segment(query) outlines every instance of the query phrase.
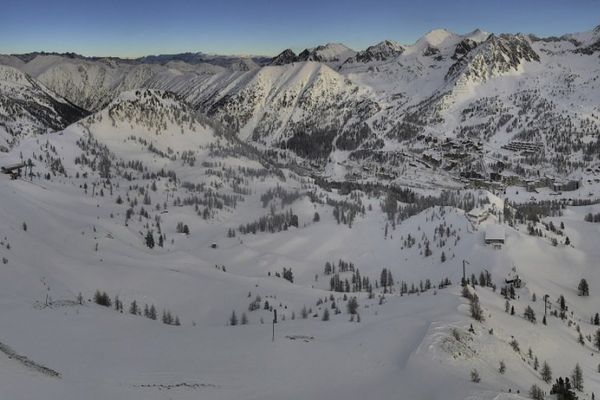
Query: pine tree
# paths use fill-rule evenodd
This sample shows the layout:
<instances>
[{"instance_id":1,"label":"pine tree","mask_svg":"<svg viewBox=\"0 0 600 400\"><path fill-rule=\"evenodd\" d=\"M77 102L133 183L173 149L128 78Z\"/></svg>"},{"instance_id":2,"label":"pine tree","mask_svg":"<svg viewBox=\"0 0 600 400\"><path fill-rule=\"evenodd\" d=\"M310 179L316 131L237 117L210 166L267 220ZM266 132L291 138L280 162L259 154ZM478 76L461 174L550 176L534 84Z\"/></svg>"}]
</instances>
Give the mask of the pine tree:
<instances>
[{"instance_id":1,"label":"pine tree","mask_svg":"<svg viewBox=\"0 0 600 400\"><path fill-rule=\"evenodd\" d=\"M524 313L524 318L533 323L537 322L536 321L535 313L533 309L528 305L525 310Z\"/></svg>"},{"instance_id":2,"label":"pine tree","mask_svg":"<svg viewBox=\"0 0 600 400\"><path fill-rule=\"evenodd\" d=\"M248 319L245 313L246 312L242 313L241 320L241 324L244 325L248 324Z\"/></svg>"},{"instance_id":3,"label":"pine tree","mask_svg":"<svg viewBox=\"0 0 600 400\"><path fill-rule=\"evenodd\" d=\"M231 326L234 326L238 324L238 320L235 311L233 311L230 317L229 322Z\"/></svg>"},{"instance_id":4,"label":"pine tree","mask_svg":"<svg viewBox=\"0 0 600 400\"><path fill-rule=\"evenodd\" d=\"M432 255L432 250L431 252L429 241L426 241L425 244L425 249L424 253L425 257L428 257Z\"/></svg>"},{"instance_id":5,"label":"pine tree","mask_svg":"<svg viewBox=\"0 0 600 400\"><path fill-rule=\"evenodd\" d=\"M559 377L554 384L551 389L550 394L552 395L556 394L556 399L561 400L577 400L577 396L572 390L570 381L568 377L563 380L563 378Z\"/></svg>"},{"instance_id":6,"label":"pine tree","mask_svg":"<svg viewBox=\"0 0 600 400\"><path fill-rule=\"evenodd\" d=\"M594 345L600 352L600 329L597 329L594 335Z\"/></svg>"},{"instance_id":7,"label":"pine tree","mask_svg":"<svg viewBox=\"0 0 600 400\"><path fill-rule=\"evenodd\" d=\"M559 298L559 302L561 311L566 311L567 307L566 308L566 303L565 299L563 295L560 295Z\"/></svg>"},{"instance_id":8,"label":"pine tree","mask_svg":"<svg viewBox=\"0 0 600 400\"><path fill-rule=\"evenodd\" d=\"M358 302L356 297L351 297L347 303L347 310L349 314L353 315L357 313L358 306Z\"/></svg>"},{"instance_id":9,"label":"pine tree","mask_svg":"<svg viewBox=\"0 0 600 400\"><path fill-rule=\"evenodd\" d=\"M578 391L583 391L583 374L582 369L579 364L578 362L572 372L571 376L573 388Z\"/></svg>"},{"instance_id":10,"label":"pine tree","mask_svg":"<svg viewBox=\"0 0 600 400\"><path fill-rule=\"evenodd\" d=\"M155 307L153 304L150 306L149 313L149 318L153 320L156 320L157 318L157 312Z\"/></svg>"},{"instance_id":11,"label":"pine tree","mask_svg":"<svg viewBox=\"0 0 600 400\"><path fill-rule=\"evenodd\" d=\"M153 248L155 245L154 239L152 231L148 231L145 238L146 247Z\"/></svg>"},{"instance_id":12,"label":"pine tree","mask_svg":"<svg viewBox=\"0 0 600 400\"><path fill-rule=\"evenodd\" d=\"M545 360L542 366L542 367L542 368L540 372L541 377L544 382L549 383L552 379L552 371L549 365Z\"/></svg>"},{"instance_id":13,"label":"pine tree","mask_svg":"<svg viewBox=\"0 0 600 400\"><path fill-rule=\"evenodd\" d=\"M474 292L471 297L470 309L471 313L471 317L477 321L483 322L485 320L481 306L480 306L478 297Z\"/></svg>"},{"instance_id":14,"label":"pine tree","mask_svg":"<svg viewBox=\"0 0 600 400\"><path fill-rule=\"evenodd\" d=\"M544 400L545 395L543 391L538 385L534 384L530 387L529 393L529 397L534 400Z\"/></svg>"},{"instance_id":15,"label":"pine tree","mask_svg":"<svg viewBox=\"0 0 600 400\"><path fill-rule=\"evenodd\" d=\"M500 374L504 374L506 370L506 366L504 361L502 359L499 363L499 372Z\"/></svg>"},{"instance_id":16,"label":"pine tree","mask_svg":"<svg viewBox=\"0 0 600 400\"><path fill-rule=\"evenodd\" d=\"M130 314L138 315L139 313L139 308L138 308L136 300L133 300L130 306L129 311Z\"/></svg>"},{"instance_id":17,"label":"pine tree","mask_svg":"<svg viewBox=\"0 0 600 400\"><path fill-rule=\"evenodd\" d=\"M308 315L308 312L305 305L303 305L303 307L301 311L301 315L302 319L307 319Z\"/></svg>"},{"instance_id":18,"label":"pine tree","mask_svg":"<svg viewBox=\"0 0 600 400\"><path fill-rule=\"evenodd\" d=\"M387 277L388 279L387 269L385 268L383 268L381 272L380 281L381 286L384 288L384 293L387 293Z\"/></svg>"},{"instance_id":19,"label":"pine tree","mask_svg":"<svg viewBox=\"0 0 600 400\"><path fill-rule=\"evenodd\" d=\"M480 376L477 370L478 369L472 369L471 374L471 381L475 383L479 383L481 380Z\"/></svg>"},{"instance_id":20,"label":"pine tree","mask_svg":"<svg viewBox=\"0 0 600 400\"><path fill-rule=\"evenodd\" d=\"M329 316L329 312L328 308L325 308L323 312L322 319L322 321L329 321L330 317Z\"/></svg>"},{"instance_id":21,"label":"pine tree","mask_svg":"<svg viewBox=\"0 0 600 400\"><path fill-rule=\"evenodd\" d=\"M95 293L94 298L94 302L98 304L99 305L106 307L111 307L112 303L111 299L110 298L106 292L100 292L98 289Z\"/></svg>"},{"instance_id":22,"label":"pine tree","mask_svg":"<svg viewBox=\"0 0 600 400\"><path fill-rule=\"evenodd\" d=\"M579 296L589 296L589 287L587 282L586 279L581 279L581 280L578 286L578 292Z\"/></svg>"}]
</instances>

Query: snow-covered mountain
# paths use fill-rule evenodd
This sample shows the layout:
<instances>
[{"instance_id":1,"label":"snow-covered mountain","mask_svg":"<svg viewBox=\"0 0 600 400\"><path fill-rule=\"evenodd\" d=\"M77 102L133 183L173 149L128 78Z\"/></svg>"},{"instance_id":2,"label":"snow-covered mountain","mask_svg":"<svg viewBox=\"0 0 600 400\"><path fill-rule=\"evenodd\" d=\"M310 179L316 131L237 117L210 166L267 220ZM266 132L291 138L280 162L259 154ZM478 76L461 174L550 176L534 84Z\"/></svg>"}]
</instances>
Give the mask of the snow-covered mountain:
<instances>
[{"instance_id":1,"label":"snow-covered mountain","mask_svg":"<svg viewBox=\"0 0 600 400\"><path fill-rule=\"evenodd\" d=\"M286 49L279 54L271 60L270 65L283 65L292 63L298 61L298 56L290 49Z\"/></svg>"},{"instance_id":2,"label":"snow-covered mountain","mask_svg":"<svg viewBox=\"0 0 600 400\"><path fill-rule=\"evenodd\" d=\"M385 41L356 54L341 44L330 44L306 50L299 57L288 49L271 61L272 66L260 69L242 62L236 67L224 68L208 64L187 63L176 57L151 59L134 63L116 59L91 60L82 57L39 54L20 58L6 57L4 62L17 65L58 93L84 108L99 111L123 91L144 87L174 92L194 107L249 142L296 155L295 162L307 160L315 172L334 178L342 178L349 175L369 177L376 169L364 165L384 163L383 169L410 170L414 159L433 158L444 167L459 172L475 169L486 174L486 165L495 164L498 159L510 160L515 153L500 148L513 140L534 141L545 149L544 170L553 173L568 174L579 168L579 164L567 165L559 150L573 150L577 160L593 160L596 148L597 102L595 79L599 74L594 49L599 30L544 39L520 35L492 35L480 30L461 35L441 29L431 31L411 46ZM491 146L481 150L468 162L457 163L452 153L445 152L439 142L458 139L474 140ZM537 168L522 167L521 163L514 165L520 175L538 174ZM545 118L530 120L544 109ZM528 160L524 161L537 167L540 160ZM406 148L412 148L410 156L406 157ZM319 60L318 65L303 60ZM398 166L399 153L404 160ZM583 108L569 106L583 103ZM558 99L548 103L547 98ZM575 141L565 139L575 136Z\"/></svg>"},{"instance_id":3,"label":"snow-covered mountain","mask_svg":"<svg viewBox=\"0 0 600 400\"><path fill-rule=\"evenodd\" d=\"M367 63L375 61L383 61L395 58L400 55L405 51L405 47L397 42L389 40L385 40L375 45L369 47L363 51L357 52L355 56L347 59L344 63L352 63L356 62Z\"/></svg>"},{"instance_id":4,"label":"snow-covered mountain","mask_svg":"<svg viewBox=\"0 0 600 400\"><path fill-rule=\"evenodd\" d=\"M343 63L347 60L355 56L357 52L340 43L328 43L324 45L320 45L314 48L308 48L304 50L297 55L290 49L284 50L270 61L269 65L284 65L296 62L311 61L323 63L335 68Z\"/></svg>"},{"instance_id":5,"label":"snow-covered mountain","mask_svg":"<svg viewBox=\"0 0 600 400\"><path fill-rule=\"evenodd\" d=\"M15 68L0 65L0 151L8 151L20 138L35 134L44 133L50 130L59 130L84 117L87 113L63 98L58 96L34 79Z\"/></svg>"},{"instance_id":6,"label":"snow-covered mountain","mask_svg":"<svg viewBox=\"0 0 600 400\"><path fill-rule=\"evenodd\" d=\"M410 46L387 40L356 53L342 44L328 44L305 50L298 55L288 49L269 61L270 65L262 67L250 58L228 64L227 68L204 63L188 63L182 57L140 59L135 62L113 59L87 59L82 57L41 54L27 60L20 68L55 92L88 111L99 111L124 91L147 88L172 92L228 130L250 143L272 149L314 169L316 173L330 175L341 164L345 175L357 173L366 159L390 161L409 146L419 153L411 157L420 158L424 150L449 168L457 163L453 158L445 159L444 152L435 142L466 137L499 148L510 142L533 137L546 148L545 168L551 173L569 174L578 168L566 165L554 152L563 145L562 132L548 139L547 122L567 118L595 129L597 116L594 78L598 76L597 54L593 51L599 35L598 28L587 32L542 39L530 35L492 34L479 29L465 34L457 34L444 29L432 30ZM485 150L477 156L478 162L460 165L456 173L474 169L485 174L485 165L495 163L494 158L512 157L510 152ZM594 135L581 134L578 158L583 159L594 153ZM546 120L527 121L534 105L552 108ZM501 117L488 118L481 107L491 107L505 111ZM560 131L573 128L559 123ZM584 101L584 108L569 106ZM551 97L557 100L543 106Z\"/></svg>"},{"instance_id":7,"label":"snow-covered mountain","mask_svg":"<svg viewBox=\"0 0 600 400\"><path fill-rule=\"evenodd\" d=\"M25 166L21 176L0 173L0 398L97 399L363 399L368 398L520 400L548 395L557 378L574 377L577 364L583 380L575 392L583 400L599 394L600 303L597 237L600 233L600 59L596 47L600 30L551 38L526 35L492 35L479 30L463 35L435 29L410 46L387 40L357 53L342 45L320 46L301 56L287 50L268 62L239 58L226 64L166 56L148 60L93 59L70 54L33 54L0 58L0 167Z\"/></svg>"}]
</instances>

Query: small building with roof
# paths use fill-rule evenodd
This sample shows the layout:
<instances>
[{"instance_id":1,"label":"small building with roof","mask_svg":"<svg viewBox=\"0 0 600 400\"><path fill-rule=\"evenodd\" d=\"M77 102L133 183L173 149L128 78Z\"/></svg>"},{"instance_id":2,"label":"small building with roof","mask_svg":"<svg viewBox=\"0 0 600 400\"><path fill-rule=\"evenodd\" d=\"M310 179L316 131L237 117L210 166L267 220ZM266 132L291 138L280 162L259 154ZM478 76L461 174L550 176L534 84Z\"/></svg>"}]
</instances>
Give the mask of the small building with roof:
<instances>
[{"instance_id":1,"label":"small building with roof","mask_svg":"<svg viewBox=\"0 0 600 400\"><path fill-rule=\"evenodd\" d=\"M490 244L496 246L500 246L505 244L505 240L506 236L505 234L505 230L503 226L499 224L494 224L488 226L485 233L485 240L484 238L486 244Z\"/></svg>"}]
</instances>

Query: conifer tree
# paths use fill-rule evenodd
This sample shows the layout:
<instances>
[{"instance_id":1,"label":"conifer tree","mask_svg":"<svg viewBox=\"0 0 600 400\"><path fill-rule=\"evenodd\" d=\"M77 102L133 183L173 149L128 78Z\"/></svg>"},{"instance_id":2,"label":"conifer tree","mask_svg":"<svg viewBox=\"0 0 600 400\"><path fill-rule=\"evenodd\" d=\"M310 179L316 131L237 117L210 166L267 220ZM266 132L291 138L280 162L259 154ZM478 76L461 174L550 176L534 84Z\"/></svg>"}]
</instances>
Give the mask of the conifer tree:
<instances>
[{"instance_id":1,"label":"conifer tree","mask_svg":"<svg viewBox=\"0 0 600 400\"><path fill-rule=\"evenodd\" d=\"M471 374L471 381L475 383L479 383L481 380L480 376L477 370L478 369L472 369Z\"/></svg>"},{"instance_id":2,"label":"conifer tree","mask_svg":"<svg viewBox=\"0 0 600 400\"><path fill-rule=\"evenodd\" d=\"M578 286L578 292L579 296L589 296L589 287L587 282L586 279L581 279L581 280Z\"/></svg>"},{"instance_id":3,"label":"conifer tree","mask_svg":"<svg viewBox=\"0 0 600 400\"><path fill-rule=\"evenodd\" d=\"M471 297L470 309L471 313L471 317L477 321L483 322L485 320L483 312L483 310L480 305L478 297L474 292Z\"/></svg>"},{"instance_id":4,"label":"conifer tree","mask_svg":"<svg viewBox=\"0 0 600 400\"><path fill-rule=\"evenodd\" d=\"M357 313L358 306L358 302L356 297L352 297L348 300L347 305L347 310L349 314L353 315Z\"/></svg>"},{"instance_id":5,"label":"conifer tree","mask_svg":"<svg viewBox=\"0 0 600 400\"><path fill-rule=\"evenodd\" d=\"M540 372L541 377L544 382L549 383L552 379L552 371L549 365L545 360L542 366L542 367L542 368Z\"/></svg>"},{"instance_id":6,"label":"conifer tree","mask_svg":"<svg viewBox=\"0 0 600 400\"><path fill-rule=\"evenodd\" d=\"M136 300L133 300L131 304L129 309L129 313L135 315L139 314L139 308L137 304Z\"/></svg>"},{"instance_id":7,"label":"conifer tree","mask_svg":"<svg viewBox=\"0 0 600 400\"><path fill-rule=\"evenodd\" d=\"M155 307L153 304L150 306L149 313L149 318L153 320L156 320L157 318L157 312Z\"/></svg>"},{"instance_id":8,"label":"conifer tree","mask_svg":"<svg viewBox=\"0 0 600 400\"><path fill-rule=\"evenodd\" d=\"M533 309L528 305L525 310L524 313L524 318L533 323L537 322L536 321L535 313Z\"/></svg>"},{"instance_id":9,"label":"conifer tree","mask_svg":"<svg viewBox=\"0 0 600 400\"><path fill-rule=\"evenodd\" d=\"M148 231L145 238L146 247L153 248L155 245L154 239L152 231Z\"/></svg>"},{"instance_id":10,"label":"conifer tree","mask_svg":"<svg viewBox=\"0 0 600 400\"><path fill-rule=\"evenodd\" d=\"M329 312L328 308L325 308L323 312L322 319L322 321L329 321L330 317L329 316Z\"/></svg>"},{"instance_id":11,"label":"conifer tree","mask_svg":"<svg viewBox=\"0 0 600 400\"><path fill-rule=\"evenodd\" d=\"M583 391L583 374L582 369L579 364L578 362L572 372L571 377L573 388L578 391Z\"/></svg>"},{"instance_id":12,"label":"conifer tree","mask_svg":"<svg viewBox=\"0 0 600 400\"><path fill-rule=\"evenodd\" d=\"M529 393L529 397L534 400L544 400L544 396L545 396L543 391L538 385L534 384L530 387Z\"/></svg>"},{"instance_id":13,"label":"conifer tree","mask_svg":"<svg viewBox=\"0 0 600 400\"><path fill-rule=\"evenodd\" d=\"M506 366L504 361L502 359L499 363L499 372L500 374L504 374L506 370Z\"/></svg>"},{"instance_id":14,"label":"conifer tree","mask_svg":"<svg viewBox=\"0 0 600 400\"><path fill-rule=\"evenodd\" d=\"M229 320L230 325L232 326L236 326L238 324L238 320L236 315L235 310L233 310Z\"/></svg>"},{"instance_id":15,"label":"conifer tree","mask_svg":"<svg viewBox=\"0 0 600 400\"><path fill-rule=\"evenodd\" d=\"M599 329L595 331L593 343L594 341L594 345L600 352L600 329Z\"/></svg>"}]
</instances>

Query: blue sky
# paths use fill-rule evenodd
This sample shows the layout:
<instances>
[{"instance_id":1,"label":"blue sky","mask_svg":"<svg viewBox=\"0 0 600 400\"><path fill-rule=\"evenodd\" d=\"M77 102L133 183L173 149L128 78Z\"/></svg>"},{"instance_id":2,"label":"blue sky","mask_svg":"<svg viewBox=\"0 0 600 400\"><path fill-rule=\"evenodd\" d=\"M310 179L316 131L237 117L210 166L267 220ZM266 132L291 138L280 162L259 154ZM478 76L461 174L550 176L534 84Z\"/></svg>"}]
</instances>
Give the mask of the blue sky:
<instances>
[{"instance_id":1,"label":"blue sky","mask_svg":"<svg viewBox=\"0 0 600 400\"><path fill-rule=\"evenodd\" d=\"M510 32L534 33L543 36L588 30L600 24L600 0L507 0L503 1L487 0L472 1L462 0L348 0L344 1L308 0L287 1L283 0L215 0L211 1L177 0L150 0L142 1L120 0L0 0L0 53L17 53L33 51L72 51L85 55L133 57L150 54L204 51L208 53L274 55L289 47L296 51L327 42L342 42L357 50L385 39L393 39L409 45L432 28L446 28L459 34L479 28L495 33Z\"/></svg>"}]
</instances>

